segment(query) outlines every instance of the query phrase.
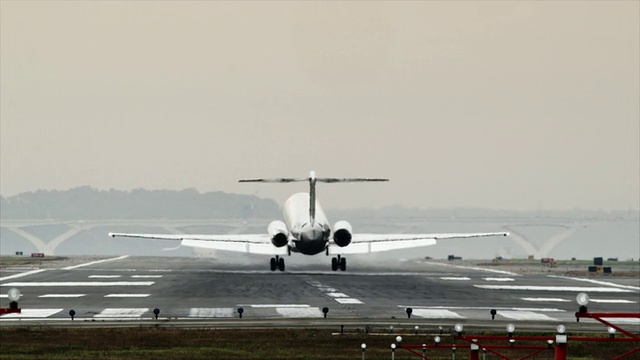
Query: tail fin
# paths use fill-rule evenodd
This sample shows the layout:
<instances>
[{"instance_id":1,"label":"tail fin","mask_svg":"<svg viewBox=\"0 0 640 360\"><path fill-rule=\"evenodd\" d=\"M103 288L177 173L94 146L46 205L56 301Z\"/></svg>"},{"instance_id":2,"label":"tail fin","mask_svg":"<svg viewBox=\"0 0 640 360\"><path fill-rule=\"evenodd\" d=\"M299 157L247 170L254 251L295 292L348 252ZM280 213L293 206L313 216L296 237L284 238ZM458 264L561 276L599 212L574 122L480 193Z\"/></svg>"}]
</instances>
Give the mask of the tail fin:
<instances>
[{"instance_id":1,"label":"tail fin","mask_svg":"<svg viewBox=\"0 0 640 360\"><path fill-rule=\"evenodd\" d=\"M284 178L262 179L243 179L238 182L249 182L272 183L304 182L308 181L310 186L309 193L310 198L309 207L309 213L311 222L314 222L315 216L316 192L315 190L316 182L330 183L347 182L382 182L389 181L389 179L375 178L317 178L315 172L311 171L308 178Z\"/></svg>"}]
</instances>

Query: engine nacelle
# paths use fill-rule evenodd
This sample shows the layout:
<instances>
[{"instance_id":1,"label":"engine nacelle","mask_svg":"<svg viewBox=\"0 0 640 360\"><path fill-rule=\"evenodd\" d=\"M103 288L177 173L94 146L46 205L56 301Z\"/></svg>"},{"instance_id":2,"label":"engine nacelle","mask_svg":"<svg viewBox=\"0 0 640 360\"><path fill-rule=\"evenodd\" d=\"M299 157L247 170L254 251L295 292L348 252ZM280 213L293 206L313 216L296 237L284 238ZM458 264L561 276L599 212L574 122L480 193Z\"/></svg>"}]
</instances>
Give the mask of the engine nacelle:
<instances>
[{"instance_id":1,"label":"engine nacelle","mask_svg":"<svg viewBox=\"0 0 640 360\"><path fill-rule=\"evenodd\" d=\"M352 226L346 221L339 221L335 223L334 228L333 238L336 245L342 247L346 246L350 244L352 239Z\"/></svg>"},{"instance_id":2,"label":"engine nacelle","mask_svg":"<svg viewBox=\"0 0 640 360\"><path fill-rule=\"evenodd\" d=\"M270 238L273 245L277 247L281 247L287 245L288 243L289 232L287 227L284 222L280 221L274 221L269 224L268 229L268 233Z\"/></svg>"}]
</instances>

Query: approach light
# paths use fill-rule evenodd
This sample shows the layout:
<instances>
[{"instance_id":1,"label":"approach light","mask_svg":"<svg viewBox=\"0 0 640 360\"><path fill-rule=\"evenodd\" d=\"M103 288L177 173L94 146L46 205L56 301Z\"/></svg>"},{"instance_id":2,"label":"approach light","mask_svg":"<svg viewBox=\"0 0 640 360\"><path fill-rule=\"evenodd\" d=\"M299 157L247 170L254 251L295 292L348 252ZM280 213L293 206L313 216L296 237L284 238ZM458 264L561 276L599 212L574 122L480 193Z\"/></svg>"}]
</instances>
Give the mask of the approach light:
<instances>
[{"instance_id":1,"label":"approach light","mask_svg":"<svg viewBox=\"0 0 640 360\"><path fill-rule=\"evenodd\" d=\"M414 328L416 336L418 333L419 327L417 324Z\"/></svg>"},{"instance_id":2,"label":"approach light","mask_svg":"<svg viewBox=\"0 0 640 360\"><path fill-rule=\"evenodd\" d=\"M513 347L515 343L515 339L509 339L510 346L511 346Z\"/></svg>"},{"instance_id":3,"label":"approach light","mask_svg":"<svg viewBox=\"0 0 640 360\"><path fill-rule=\"evenodd\" d=\"M576 300L579 305L584 306L588 305L589 301L589 297L588 294L584 293L580 293L576 296Z\"/></svg>"},{"instance_id":4,"label":"approach light","mask_svg":"<svg viewBox=\"0 0 640 360\"><path fill-rule=\"evenodd\" d=\"M434 339L435 344L438 345L439 345L439 344L441 341L441 337L439 336L435 336Z\"/></svg>"},{"instance_id":5,"label":"approach light","mask_svg":"<svg viewBox=\"0 0 640 360\"><path fill-rule=\"evenodd\" d=\"M392 351L395 351L396 348L396 344L394 343L392 343L391 346Z\"/></svg>"},{"instance_id":6,"label":"approach light","mask_svg":"<svg viewBox=\"0 0 640 360\"><path fill-rule=\"evenodd\" d=\"M18 301L21 295L20 290L16 288L12 288L7 292L9 301Z\"/></svg>"},{"instance_id":7,"label":"approach light","mask_svg":"<svg viewBox=\"0 0 640 360\"><path fill-rule=\"evenodd\" d=\"M548 341L547 339L548 348L551 348L553 343L553 340L549 339Z\"/></svg>"},{"instance_id":8,"label":"approach light","mask_svg":"<svg viewBox=\"0 0 640 360\"><path fill-rule=\"evenodd\" d=\"M515 330L515 325L511 323L509 323L506 327L507 332L509 337L512 337Z\"/></svg>"},{"instance_id":9,"label":"approach light","mask_svg":"<svg viewBox=\"0 0 640 360\"><path fill-rule=\"evenodd\" d=\"M401 343L402 342L402 338L401 336L397 336L395 340L396 340L397 343Z\"/></svg>"},{"instance_id":10,"label":"approach light","mask_svg":"<svg viewBox=\"0 0 640 360\"><path fill-rule=\"evenodd\" d=\"M615 337L616 329L610 326L609 327L608 325L607 330L609 334L609 336L612 340Z\"/></svg>"},{"instance_id":11,"label":"approach light","mask_svg":"<svg viewBox=\"0 0 640 360\"><path fill-rule=\"evenodd\" d=\"M560 334L564 334L566 330L566 327L564 325L560 324L557 327L557 332Z\"/></svg>"},{"instance_id":12,"label":"approach light","mask_svg":"<svg viewBox=\"0 0 640 360\"><path fill-rule=\"evenodd\" d=\"M366 348L367 347L365 343L362 343L361 346L362 350L364 351Z\"/></svg>"},{"instance_id":13,"label":"approach light","mask_svg":"<svg viewBox=\"0 0 640 360\"><path fill-rule=\"evenodd\" d=\"M459 323L455 325L454 328L458 335L461 335L463 331L464 328L462 324Z\"/></svg>"}]
</instances>

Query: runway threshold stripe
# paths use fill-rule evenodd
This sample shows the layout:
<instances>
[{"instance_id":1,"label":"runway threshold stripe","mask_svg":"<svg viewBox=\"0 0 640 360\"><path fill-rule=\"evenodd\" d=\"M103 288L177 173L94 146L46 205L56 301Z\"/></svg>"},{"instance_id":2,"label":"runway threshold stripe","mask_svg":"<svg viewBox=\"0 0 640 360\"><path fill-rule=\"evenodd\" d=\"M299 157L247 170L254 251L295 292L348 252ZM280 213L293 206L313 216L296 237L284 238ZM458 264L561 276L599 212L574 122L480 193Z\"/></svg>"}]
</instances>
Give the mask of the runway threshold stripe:
<instances>
[{"instance_id":1,"label":"runway threshold stripe","mask_svg":"<svg viewBox=\"0 0 640 360\"><path fill-rule=\"evenodd\" d=\"M139 298L148 297L151 295L149 294L108 294L103 297L108 298Z\"/></svg>"},{"instance_id":2,"label":"runway threshold stripe","mask_svg":"<svg viewBox=\"0 0 640 360\"><path fill-rule=\"evenodd\" d=\"M8 294L0 294L0 298L8 298ZM20 294L20 298L21 297L25 294Z\"/></svg>"},{"instance_id":3,"label":"runway threshold stripe","mask_svg":"<svg viewBox=\"0 0 640 360\"><path fill-rule=\"evenodd\" d=\"M65 309L22 309L20 313L11 313L2 315L1 319L8 318L44 318L55 314L64 310Z\"/></svg>"},{"instance_id":4,"label":"runway threshold stripe","mask_svg":"<svg viewBox=\"0 0 640 360\"><path fill-rule=\"evenodd\" d=\"M139 317L150 310L147 308L105 308L101 313L94 316L96 318L126 318Z\"/></svg>"},{"instance_id":5,"label":"runway threshold stripe","mask_svg":"<svg viewBox=\"0 0 640 360\"><path fill-rule=\"evenodd\" d=\"M1 286L28 287L67 287L78 286L76 287L85 286L150 286L156 282L150 281L123 281L103 282L97 281L95 282L16 282L4 284L1 284Z\"/></svg>"},{"instance_id":6,"label":"runway threshold stripe","mask_svg":"<svg viewBox=\"0 0 640 360\"><path fill-rule=\"evenodd\" d=\"M90 278L119 278L122 276L120 275L91 275L87 277Z\"/></svg>"},{"instance_id":7,"label":"runway threshold stripe","mask_svg":"<svg viewBox=\"0 0 640 360\"><path fill-rule=\"evenodd\" d=\"M592 283L594 284L610 286L625 289L636 290L640 290L640 287L623 285L610 282L603 281L591 279L587 279L571 277L566 276L554 275L548 275L549 277L556 278L572 280Z\"/></svg>"},{"instance_id":8,"label":"runway threshold stripe","mask_svg":"<svg viewBox=\"0 0 640 360\"><path fill-rule=\"evenodd\" d=\"M612 303L631 304L636 303L635 301L620 299L589 299L590 302L599 303Z\"/></svg>"},{"instance_id":9,"label":"runway threshold stripe","mask_svg":"<svg viewBox=\"0 0 640 360\"><path fill-rule=\"evenodd\" d=\"M436 319L464 319L465 317L458 314L452 311L444 309L413 309L412 315L423 318Z\"/></svg>"},{"instance_id":10,"label":"runway threshold stripe","mask_svg":"<svg viewBox=\"0 0 640 360\"><path fill-rule=\"evenodd\" d=\"M95 261L81 264L62 268L62 270L71 270L76 269L82 267L88 266L101 263L112 261L124 259L129 257L129 255L123 255L123 256L112 258L100 260Z\"/></svg>"},{"instance_id":11,"label":"runway threshold stripe","mask_svg":"<svg viewBox=\"0 0 640 360\"><path fill-rule=\"evenodd\" d=\"M543 302L571 302L571 300L568 300L560 298L523 298L521 299L526 301Z\"/></svg>"},{"instance_id":12,"label":"runway threshold stripe","mask_svg":"<svg viewBox=\"0 0 640 360\"><path fill-rule=\"evenodd\" d=\"M353 298L335 298L334 300L339 303L342 304L363 304L363 302L357 299Z\"/></svg>"},{"instance_id":13,"label":"runway threshold stripe","mask_svg":"<svg viewBox=\"0 0 640 360\"><path fill-rule=\"evenodd\" d=\"M317 318L325 316L320 309L315 307L301 308L294 308L286 307L284 308L276 308L276 312L280 315L286 317L292 317L297 318L310 317Z\"/></svg>"},{"instance_id":14,"label":"runway threshold stripe","mask_svg":"<svg viewBox=\"0 0 640 360\"><path fill-rule=\"evenodd\" d=\"M0 278L0 282L3 281L18 278L35 274L42 272L47 271L47 269L37 269L39 270L35 270L17 274L7 276Z\"/></svg>"},{"instance_id":15,"label":"runway threshold stripe","mask_svg":"<svg viewBox=\"0 0 640 360\"><path fill-rule=\"evenodd\" d=\"M468 277L440 277L441 280L448 280L461 281L465 281L472 280Z\"/></svg>"},{"instance_id":16,"label":"runway threshold stripe","mask_svg":"<svg viewBox=\"0 0 640 360\"><path fill-rule=\"evenodd\" d=\"M398 305L398 307L403 308L411 308L415 311L417 309L444 309L467 310L486 310L495 309L499 311L501 310L522 311L529 311L552 312L565 312L565 310L554 308L518 308L496 307L471 307L449 306L424 306L416 305L418 306L406 305Z\"/></svg>"},{"instance_id":17,"label":"runway threshold stripe","mask_svg":"<svg viewBox=\"0 0 640 360\"><path fill-rule=\"evenodd\" d=\"M631 290L627 290L618 288L592 287L582 287L560 286L535 286L513 285L474 285L474 287L491 290L510 290L539 291L554 291L577 292L614 292L618 293L627 292L632 292Z\"/></svg>"},{"instance_id":18,"label":"runway threshold stripe","mask_svg":"<svg viewBox=\"0 0 640 360\"><path fill-rule=\"evenodd\" d=\"M542 314L529 311L516 311L502 310L497 313L498 315L509 319L518 320L542 321L558 321L557 319L549 317L549 316Z\"/></svg>"},{"instance_id":19,"label":"runway threshold stripe","mask_svg":"<svg viewBox=\"0 0 640 360\"><path fill-rule=\"evenodd\" d=\"M235 313L235 309L231 308L191 308L188 317L205 318L218 318L222 317L225 318L229 318L234 317Z\"/></svg>"},{"instance_id":20,"label":"runway threshold stripe","mask_svg":"<svg viewBox=\"0 0 640 360\"><path fill-rule=\"evenodd\" d=\"M76 298L83 297L86 295L84 294L46 294L44 295L40 295L39 298Z\"/></svg>"},{"instance_id":21,"label":"runway threshold stripe","mask_svg":"<svg viewBox=\"0 0 640 360\"><path fill-rule=\"evenodd\" d=\"M334 298L348 298L349 296L343 293L335 292L325 294L327 295Z\"/></svg>"},{"instance_id":22,"label":"runway threshold stripe","mask_svg":"<svg viewBox=\"0 0 640 360\"><path fill-rule=\"evenodd\" d=\"M245 307L260 308L306 308L310 307L310 305L304 304L252 304L248 305L244 305Z\"/></svg>"},{"instance_id":23,"label":"runway threshold stripe","mask_svg":"<svg viewBox=\"0 0 640 360\"><path fill-rule=\"evenodd\" d=\"M161 278L164 276L162 275L133 275L130 277L135 278Z\"/></svg>"},{"instance_id":24,"label":"runway threshold stripe","mask_svg":"<svg viewBox=\"0 0 640 360\"><path fill-rule=\"evenodd\" d=\"M498 277L494 278L489 277L485 278L482 278L486 281L503 282L511 282L516 280L512 278L510 278Z\"/></svg>"}]
</instances>

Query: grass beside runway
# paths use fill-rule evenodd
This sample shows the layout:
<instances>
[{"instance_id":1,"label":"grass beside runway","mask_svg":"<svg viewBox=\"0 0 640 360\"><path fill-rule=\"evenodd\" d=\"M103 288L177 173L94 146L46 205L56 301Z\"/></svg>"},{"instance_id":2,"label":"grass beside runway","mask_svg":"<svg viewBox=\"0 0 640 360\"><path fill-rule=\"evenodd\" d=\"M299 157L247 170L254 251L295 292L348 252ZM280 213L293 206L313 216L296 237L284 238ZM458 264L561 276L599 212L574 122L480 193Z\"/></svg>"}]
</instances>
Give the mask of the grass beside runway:
<instances>
[{"instance_id":1,"label":"grass beside runway","mask_svg":"<svg viewBox=\"0 0 640 360\"><path fill-rule=\"evenodd\" d=\"M127 328L57 328L23 327L15 328L3 327L0 332L0 359L189 359L361 359L360 344L367 343L366 359L390 359L390 345L398 334L365 334L363 330L349 331L337 336L332 329L235 329L231 330L209 329ZM572 342L569 347L570 359L597 359L612 358L614 354L621 354L637 345L632 343L584 343ZM432 341L433 335L417 335L407 332L402 335L404 344L419 344ZM429 350L428 354L431 359L451 359L451 350ZM469 349L458 349L456 356L461 359L469 358ZM553 358L553 350L545 350L537 359ZM523 356L529 353L521 350L502 354L509 356ZM404 350L397 350L397 358L413 358ZM451 343L451 338L444 335L442 343ZM503 333L485 333L477 335L506 335ZM542 335L538 334L517 334L522 335Z\"/></svg>"}]
</instances>

